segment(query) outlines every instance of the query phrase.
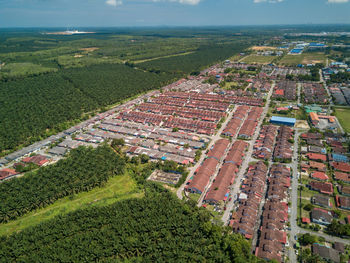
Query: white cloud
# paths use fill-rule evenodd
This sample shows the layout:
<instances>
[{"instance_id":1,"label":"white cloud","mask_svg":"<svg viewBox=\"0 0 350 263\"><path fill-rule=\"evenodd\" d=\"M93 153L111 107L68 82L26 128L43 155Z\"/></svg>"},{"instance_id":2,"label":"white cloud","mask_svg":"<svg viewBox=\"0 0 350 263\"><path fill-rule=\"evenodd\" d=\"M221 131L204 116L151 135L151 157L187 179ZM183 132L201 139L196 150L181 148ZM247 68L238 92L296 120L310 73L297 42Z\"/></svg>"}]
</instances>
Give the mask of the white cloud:
<instances>
[{"instance_id":1,"label":"white cloud","mask_svg":"<svg viewBox=\"0 0 350 263\"><path fill-rule=\"evenodd\" d=\"M350 1L348 0L328 0L328 3L347 3Z\"/></svg>"},{"instance_id":2,"label":"white cloud","mask_svg":"<svg viewBox=\"0 0 350 263\"><path fill-rule=\"evenodd\" d=\"M254 0L254 3L261 3L265 2L270 3L279 3L285 1L283 0Z\"/></svg>"},{"instance_id":3,"label":"white cloud","mask_svg":"<svg viewBox=\"0 0 350 263\"><path fill-rule=\"evenodd\" d=\"M191 5L195 5L199 4L202 0L153 0L153 2L162 2L166 1L171 2L178 2L176 3Z\"/></svg>"},{"instance_id":4,"label":"white cloud","mask_svg":"<svg viewBox=\"0 0 350 263\"><path fill-rule=\"evenodd\" d=\"M202 0L178 0L177 2L181 3L182 4L196 5L200 3L199 2Z\"/></svg>"},{"instance_id":5,"label":"white cloud","mask_svg":"<svg viewBox=\"0 0 350 263\"><path fill-rule=\"evenodd\" d=\"M106 0L105 4L106 3L108 5L116 7L121 5L123 4L122 0Z\"/></svg>"}]
</instances>

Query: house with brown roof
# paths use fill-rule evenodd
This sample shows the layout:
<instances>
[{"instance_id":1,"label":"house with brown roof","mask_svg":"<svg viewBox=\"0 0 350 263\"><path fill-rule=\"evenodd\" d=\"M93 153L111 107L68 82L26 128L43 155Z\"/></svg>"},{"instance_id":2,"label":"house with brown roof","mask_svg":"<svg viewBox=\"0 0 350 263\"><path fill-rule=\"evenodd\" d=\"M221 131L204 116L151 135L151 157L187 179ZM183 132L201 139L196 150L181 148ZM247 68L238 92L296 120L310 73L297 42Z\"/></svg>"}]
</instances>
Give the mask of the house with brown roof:
<instances>
[{"instance_id":1,"label":"house with brown roof","mask_svg":"<svg viewBox=\"0 0 350 263\"><path fill-rule=\"evenodd\" d=\"M217 203L221 201L226 201L229 191L229 187L234 181L235 175L236 177L235 171L237 171L237 166L231 163L224 163L219 172L209 190L205 198L204 199L205 202L210 203Z\"/></svg>"},{"instance_id":2,"label":"house with brown roof","mask_svg":"<svg viewBox=\"0 0 350 263\"><path fill-rule=\"evenodd\" d=\"M340 193L347 196L350 196L350 186L346 185L342 186L339 186L338 188Z\"/></svg>"},{"instance_id":3,"label":"house with brown roof","mask_svg":"<svg viewBox=\"0 0 350 263\"><path fill-rule=\"evenodd\" d=\"M332 183L325 182L311 181L309 187L310 185L311 190L313 190L317 191L321 193L330 195L333 194L333 187Z\"/></svg>"},{"instance_id":4,"label":"house with brown roof","mask_svg":"<svg viewBox=\"0 0 350 263\"><path fill-rule=\"evenodd\" d=\"M338 207L342 208L343 209L350 210L350 197L338 196L337 195L336 199Z\"/></svg>"},{"instance_id":5,"label":"house with brown roof","mask_svg":"<svg viewBox=\"0 0 350 263\"><path fill-rule=\"evenodd\" d=\"M342 172L337 171L335 172L334 173L334 177L335 179L346 183L350 183L350 174Z\"/></svg>"},{"instance_id":6,"label":"house with brown roof","mask_svg":"<svg viewBox=\"0 0 350 263\"><path fill-rule=\"evenodd\" d=\"M217 164L218 166L218 161L214 158L207 158L202 164L199 168L197 172L195 174L193 179L186 188L188 191L201 194L204 190L206 186L209 182L211 176L213 176L216 170Z\"/></svg>"},{"instance_id":7,"label":"house with brown roof","mask_svg":"<svg viewBox=\"0 0 350 263\"><path fill-rule=\"evenodd\" d=\"M277 262L281 262L282 260L281 252L282 250L282 245L276 245L279 243L266 240L266 241L259 242L259 246L256 248L255 255L258 257L268 261L272 260L276 260Z\"/></svg>"}]
</instances>

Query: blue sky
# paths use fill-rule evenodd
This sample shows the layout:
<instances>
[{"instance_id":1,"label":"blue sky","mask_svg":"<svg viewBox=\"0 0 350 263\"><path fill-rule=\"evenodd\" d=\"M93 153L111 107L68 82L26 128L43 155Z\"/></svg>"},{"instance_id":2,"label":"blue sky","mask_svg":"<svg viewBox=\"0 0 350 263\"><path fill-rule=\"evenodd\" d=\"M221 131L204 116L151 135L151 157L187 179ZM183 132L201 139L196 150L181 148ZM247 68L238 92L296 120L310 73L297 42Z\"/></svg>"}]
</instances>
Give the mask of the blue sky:
<instances>
[{"instance_id":1,"label":"blue sky","mask_svg":"<svg viewBox=\"0 0 350 263\"><path fill-rule=\"evenodd\" d=\"M350 24L350 0L0 0L0 27L60 27L109 26L195 26L218 25L260 25L283 24L326 24L343 23Z\"/></svg>"}]
</instances>

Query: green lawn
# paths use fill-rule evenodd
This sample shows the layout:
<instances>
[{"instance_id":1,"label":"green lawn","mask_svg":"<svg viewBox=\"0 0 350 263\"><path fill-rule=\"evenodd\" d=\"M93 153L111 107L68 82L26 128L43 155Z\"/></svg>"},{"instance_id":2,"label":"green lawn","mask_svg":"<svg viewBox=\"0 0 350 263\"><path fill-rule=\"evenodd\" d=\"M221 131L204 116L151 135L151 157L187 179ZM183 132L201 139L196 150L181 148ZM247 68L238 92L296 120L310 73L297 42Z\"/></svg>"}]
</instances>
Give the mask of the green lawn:
<instances>
[{"instance_id":1,"label":"green lawn","mask_svg":"<svg viewBox=\"0 0 350 263\"><path fill-rule=\"evenodd\" d=\"M350 131L350 108L336 108L335 111L336 116L341 124L345 132L349 133Z\"/></svg>"},{"instance_id":2,"label":"green lawn","mask_svg":"<svg viewBox=\"0 0 350 263\"><path fill-rule=\"evenodd\" d=\"M286 55L280 60L279 64L288 66L302 64L310 64L315 63L313 64L322 63L326 64L326 55L322 52L307 52L300 55Z\"/></svg>"},{"instance_id":3,"label":"green lawn","mask_svg":"<svg viewBox=\"0 0 350 263\"><path fill-rule=\"evenodd\" d=\"M190 199L196 202L198 202L198 200L199 200L201 195L199 194L193 193L189 193L188 195Z\"/></svg>"},{"instance_id":4,"label":"green lawn","mask_svg":"<svg viewBox=\"0 0 350 263\"><path fill-rule=\"evenodd\" d=\"M268 64L272 62L276 57L277 56L265 56L255 55L251 55L246 57L240 62L244 62L248 64L255 64L253 63L260 64Z\"/></svg>"},{"instance_id":5,"label":"green lawn","mask_svg":"<svg viewBox=\"0 0 350 263\"><path fill-rule=\"evenodd\" d=\"M51 205L42 209L39 209L6 224L0 224L0 235L8 235L14 232L33 226L50 219L58 215L66 214L73 211L91 206L102 206L111 204L117 201L135 197L140 197L144 194L137 188L136 182L128 175L121 176L115 176L108 181L104 187L96 188L88 192L83 192L73 196L63 198Z\"/></svg>"}]
</instances>

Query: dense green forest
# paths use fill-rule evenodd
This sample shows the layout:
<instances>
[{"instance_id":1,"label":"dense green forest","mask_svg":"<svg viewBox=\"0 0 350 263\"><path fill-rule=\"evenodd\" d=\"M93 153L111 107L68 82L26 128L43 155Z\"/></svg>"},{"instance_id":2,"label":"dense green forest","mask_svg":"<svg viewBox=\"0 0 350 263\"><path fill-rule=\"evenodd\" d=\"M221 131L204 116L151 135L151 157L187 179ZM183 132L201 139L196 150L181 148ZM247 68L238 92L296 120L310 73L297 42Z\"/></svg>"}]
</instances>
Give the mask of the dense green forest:
<instances>
[{"instance_id":1,"label":"dense green forest","mask_svg":"<svg viewBox=\"0 0 350 263\"><path fill-rule=\"evenodd\" d=\"M105 183L111 176L122 174L125 166L125 160L121 157L115 154L113 150L107 146L101 146L96 149L81 147L71 151L67 158L63 159L52 165L40 168L36 171L25 174L23 178L17 178L4 182L0 184L0 195L2 199L0 206L0 222L7 222L16 218L28 212L45 206L53 203L60 198L84 191L88 191Z\"/></svg>"},{"instance_id":2,"label":"dense green forest","mask_svg":"<svg viewBox=\"0 0 350 263\"><path fill-rule=\"evenodd\" d=\"M80 210L64 216L60 216L29 229L0 239L0 257L2 262L97 262L235 262L257 262L256 256L251 255L249 243L242 236L229 234L229 229L213 225L210 221L210 215L204 208L199 209L195 205L183 204L174 196L160 186L147 182L145 197L141 199L134 199L118 202L109 206Z\"/></svg>"}]
</instances>

